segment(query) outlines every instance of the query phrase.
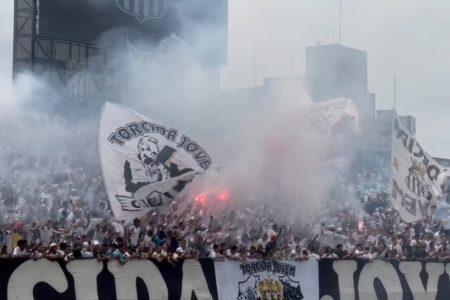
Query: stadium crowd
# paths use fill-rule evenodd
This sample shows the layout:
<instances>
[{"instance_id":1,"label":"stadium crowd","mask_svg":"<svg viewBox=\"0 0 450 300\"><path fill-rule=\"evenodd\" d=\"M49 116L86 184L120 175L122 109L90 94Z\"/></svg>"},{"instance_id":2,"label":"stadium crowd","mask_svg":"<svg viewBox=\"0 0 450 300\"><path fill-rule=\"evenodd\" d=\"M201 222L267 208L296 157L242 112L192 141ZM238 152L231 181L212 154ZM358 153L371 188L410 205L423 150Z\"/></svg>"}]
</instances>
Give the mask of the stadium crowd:
<instances>
[{"instance_id":1,"label":"stadium crowd","mask_svg":"<svg viewBox=\"0 0 450 300\"><path fill-rule=\"evenodd\" d=\"M250 207L227 205L214 205L214 211L200 201L173 201L167 211L150 213L129 223L115 221L106 198L100 168L82 167L79 162L96 153L89 153L79 146L77 155L52 157L43 155L35 157L16 148L0 147L1 156L0 169L0 258L19 257L68 261L79 258L116 259L125 264L129 259L147 259L174 264L182 258L212 258L218 260L239 260L268 258L302 260L328 258L340 259L355 258L369 259L450 259L450 248L447 241L450 236L450 218L432 219L410 224L402 222L398 215L389 205L386 189L386 169L381 167L365 170L348 179L342 177L330 190L330 199L348 199L344 201L332 201L323 204L323 212L320 217L289 221L279 219L273 209L262 203L252 203ZM61 146L61 154L67 150Z\"/></svg>"}]
</instances>

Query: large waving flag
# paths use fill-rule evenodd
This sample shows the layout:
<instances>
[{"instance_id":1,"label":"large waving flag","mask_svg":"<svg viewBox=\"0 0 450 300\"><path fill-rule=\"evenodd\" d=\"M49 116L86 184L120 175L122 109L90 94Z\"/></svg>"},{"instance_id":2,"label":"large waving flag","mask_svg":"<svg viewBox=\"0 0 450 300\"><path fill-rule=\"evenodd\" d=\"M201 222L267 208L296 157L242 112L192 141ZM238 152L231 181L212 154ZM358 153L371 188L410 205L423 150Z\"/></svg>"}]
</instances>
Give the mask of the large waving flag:
<instances>
[{"instance_id":1,"label":"large waving flag","mask_svg":"<svg viewBox=\"0 0 450 300\"><path fill-rule=\"evenodd\" d=\"M447 176L448 170L437 162L427 153L423 149L414 136L411 136L404 126L400 123L398 117L394 116L392 132L392 152L390 189L392 205L399 213L401 218L407 222L412 222L424 219L431 216L436 208L439 201L443 194L442 185Z\"/></svg>"},{"instance_id":2,"label":"large waving flag","mask_svg":"<svg viewBox=\"0 0 450 300\"><path fill-rule=\"evenodd\" d=\"M208 169L212 162L207 152L194 140L175 129L153 121L123 106L107 102L102 109L99 134L99 146L103 175L107 192L115 218L127 221L168 205L198 173Z\"/></svg>"}]
</instances>

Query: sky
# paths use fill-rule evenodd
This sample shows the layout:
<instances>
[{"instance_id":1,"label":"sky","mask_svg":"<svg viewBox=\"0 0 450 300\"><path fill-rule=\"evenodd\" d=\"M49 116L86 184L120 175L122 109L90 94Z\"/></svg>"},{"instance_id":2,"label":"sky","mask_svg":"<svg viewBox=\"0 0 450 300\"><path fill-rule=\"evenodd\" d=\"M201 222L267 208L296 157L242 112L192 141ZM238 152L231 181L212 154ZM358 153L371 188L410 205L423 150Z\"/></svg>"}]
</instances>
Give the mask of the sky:
<instances>
[{"instance_id":1,"label":"sky","mask_svg":"<svg viewBox=\"0 0 450 300\"><path fill-rule=\"evenodd\" d=\"M450 21L447 14L450 9L450 1L442 0L425 1L421 0L342 0L342 44L368 52L368 69L369 91L376 94L377 109L388 109L393 107L393 74L397 76L397 111L401 114L411 114L417 118L417 138L426 150L433 156L450 158L450 135L445 133L450 126L450 111L447 107L450 97L450 89L446 87L450 81ZM296 75L304 74L304 64L305 47L320 42L326 44L338 42L339 22L339 0L229 0L229 34L228 65L222 69L222 88L229 89L248 87L253 85L253 56L255 59L257 84L265 77ZM0 89L8 85L11 77L13 17L13 0L0 0Z\"/></svg>"}]
</instances>

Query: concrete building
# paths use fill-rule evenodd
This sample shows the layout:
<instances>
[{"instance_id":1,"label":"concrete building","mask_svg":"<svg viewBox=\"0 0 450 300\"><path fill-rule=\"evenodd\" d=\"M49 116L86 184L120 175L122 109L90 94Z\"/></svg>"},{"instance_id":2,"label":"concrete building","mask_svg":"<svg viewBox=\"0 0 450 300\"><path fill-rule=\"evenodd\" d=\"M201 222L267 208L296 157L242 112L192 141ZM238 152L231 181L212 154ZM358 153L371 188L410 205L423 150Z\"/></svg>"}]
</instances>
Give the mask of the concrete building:
<instances>
[{"instance_id":1,"label":"concrete building","mask_svg":"<svg viewBox=\"0 0 450 300\"><path fill-rule=\"evenodd\" d=\"M391 147L392 123L394 115L394 110L377 110L376 115L377 113L376 125L377 123L377 137L378 141L377 145L378 151L387 152L391 152ZM399 120L407 129L411 135L415 136L416 132L416 118L410 115L406 115L404 116L398 116Z\"/></svg>"},{"instance_id":2,"label":"concrete building","mask_svg":"<svg viewBox=\"0 0 450 300\"><path fill-rule=\"evenodd\" d=\"M359 144L364 148L370 149L375 147L376 136L374 135L375 121L375 94L368 92L367 73L367 53L363 51L351 48L339 44L323 45L319 44L314 46L306 48L306 77L308 89L311 96L314 101L319 102L335 98L343 97L348 98L353 100L358 109L360 125L363 133L361 137L365 138Z\"/></svg>"},{"instance_id":3,"label":"concrete building","mask_svg":"<svg viewBox=\"0 0 450 300\"><path fill-rule=\"evenodd\" d=\"M367 94L367 56L366 52L336 44L330 45L318 45L306 48L306 76L311 97L316 101L323 101L334 98L341 97L346 97L354 99L355 101L359 100L360 96Z\"/></svg>"}]
</instances>

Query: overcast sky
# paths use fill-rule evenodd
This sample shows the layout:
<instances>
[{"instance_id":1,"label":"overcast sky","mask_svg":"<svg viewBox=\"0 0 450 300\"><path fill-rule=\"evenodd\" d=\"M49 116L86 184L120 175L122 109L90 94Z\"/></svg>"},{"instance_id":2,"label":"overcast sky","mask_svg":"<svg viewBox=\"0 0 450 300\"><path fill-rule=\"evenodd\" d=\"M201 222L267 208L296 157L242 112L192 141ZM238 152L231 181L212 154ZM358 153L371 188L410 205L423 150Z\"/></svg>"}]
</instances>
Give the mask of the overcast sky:
<instances>
[{"instance_id":1,"label":"overcast sky","mask_svg":"<svg viewBox=\"0 0 450 300\"><path fill-rule=\"evenodd\" d=\"M411 114L417 118L418 139L426 150L432 155L450 158L450 108L450 56L450 19L448 15L450 8L450 0L342 0L342 41L344 45L363 50L368 52L369 90L376 94L377 108L391 108L393 104L393 74L397 74L397 108L400 114ZM229 0L229 65L223 69L222 84L226 89L253 86L252 56L256 56L256 74L258 83L265 77L304 74L304 49L318 41L328 44L337 42L339 18L339 0ZM6 78L10 79L12 54L13 0L0 0L0 79L5 83Z\"/></svg>"}]
</instances>

